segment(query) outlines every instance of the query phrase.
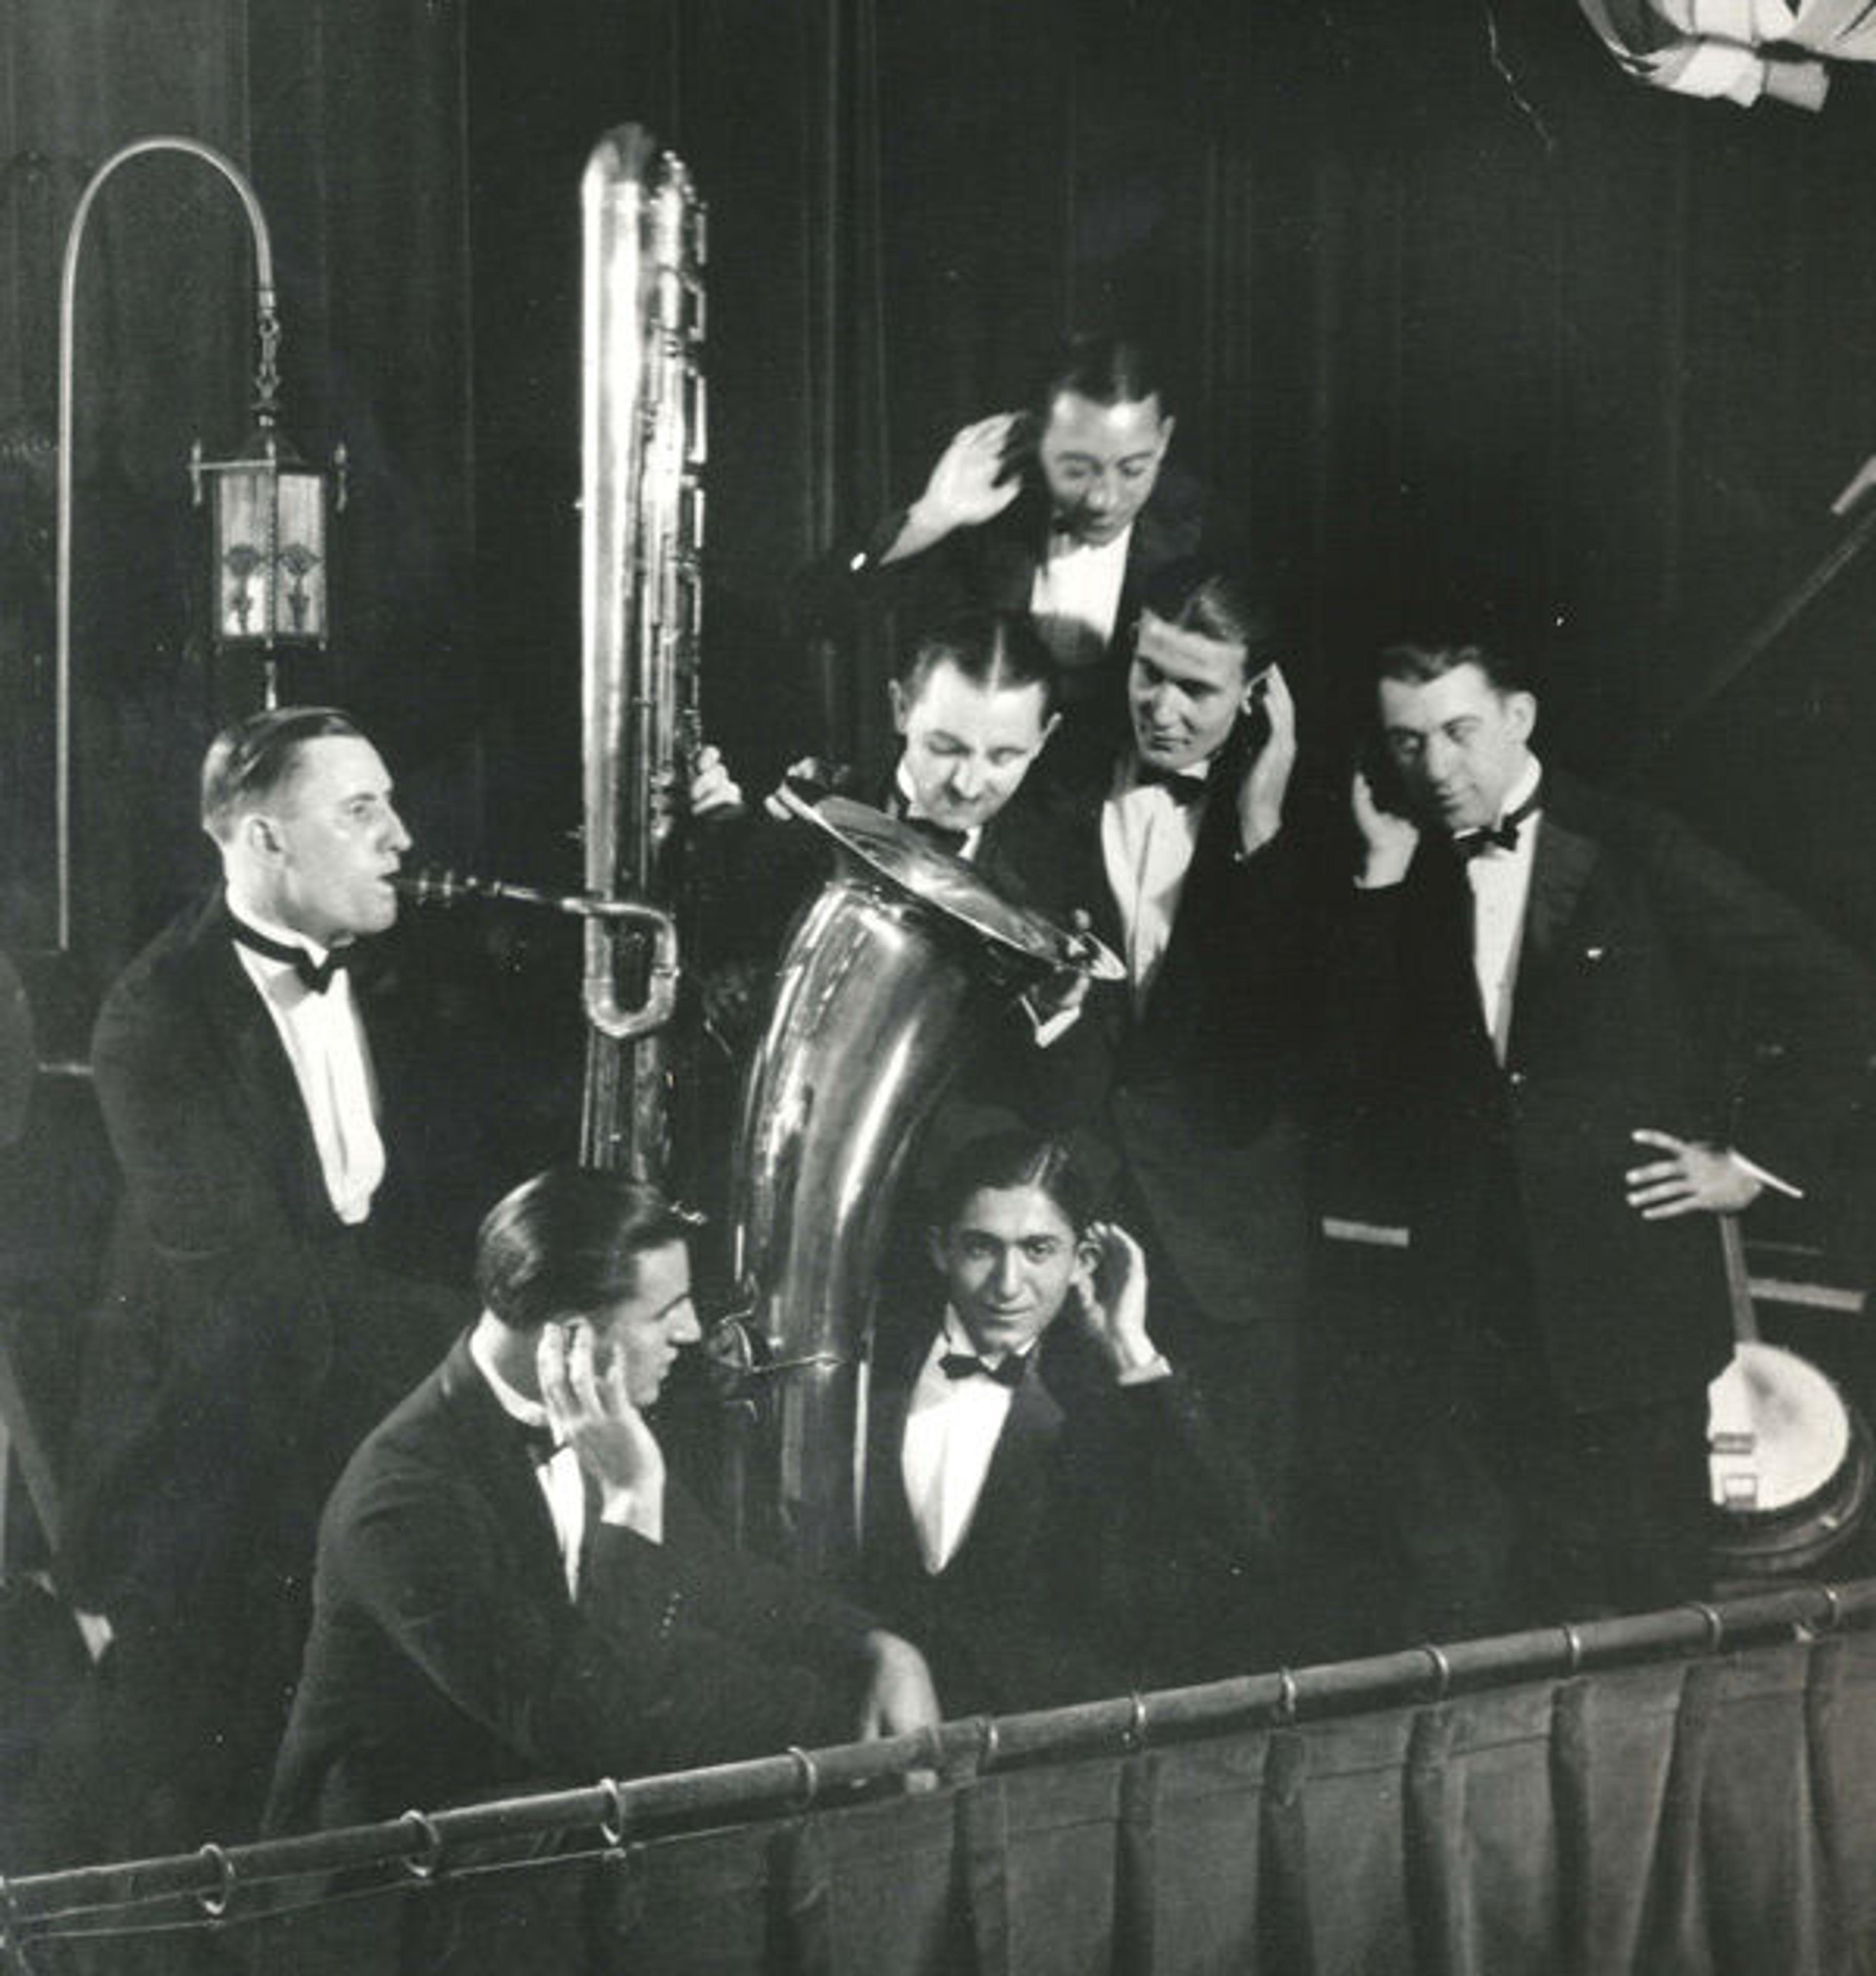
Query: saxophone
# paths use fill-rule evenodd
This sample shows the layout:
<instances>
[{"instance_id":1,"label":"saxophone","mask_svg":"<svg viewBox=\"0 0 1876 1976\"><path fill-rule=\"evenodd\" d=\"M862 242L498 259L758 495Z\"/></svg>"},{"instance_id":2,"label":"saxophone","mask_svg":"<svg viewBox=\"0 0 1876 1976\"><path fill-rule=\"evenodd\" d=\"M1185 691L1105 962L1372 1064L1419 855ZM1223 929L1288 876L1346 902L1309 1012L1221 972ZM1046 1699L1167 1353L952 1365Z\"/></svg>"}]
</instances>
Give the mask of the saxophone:
<instances>
[{"instance_id":1,"label":"saxophone","mask_svg":"<svg viewBox=\"0 0 1876 1976\"><path fill-rule=\"evenodd\" d=\"M582 701L585 881L591 895L645 901L662 919L589 915L585 930L583 999L589 1030L581 1134L582 1162L662 1183L672 1163L672 1024L679 982L678 924L686 881L678 805L701 742L699 664L705 396L700 359L704 335L705 210L684 164L638 125L624 125L606 133L593 148L582 179Z\"/></svg>"}]
</instances>

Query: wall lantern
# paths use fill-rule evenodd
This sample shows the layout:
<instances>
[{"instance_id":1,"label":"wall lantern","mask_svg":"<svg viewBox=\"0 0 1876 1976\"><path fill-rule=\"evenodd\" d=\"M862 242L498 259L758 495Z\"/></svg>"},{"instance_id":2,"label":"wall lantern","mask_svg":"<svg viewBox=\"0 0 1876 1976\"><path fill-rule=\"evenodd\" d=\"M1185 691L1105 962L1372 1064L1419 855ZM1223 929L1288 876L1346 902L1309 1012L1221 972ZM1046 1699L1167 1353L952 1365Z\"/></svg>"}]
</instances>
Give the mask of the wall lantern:
<instances>
[{"instance_id":1,"label":"wall lantern","mask_svg":"<svg viewBox=\"0 0 1876 1976\"><path fill-rule=\"evenodd\" d=\"M71 946L71 568L75 301L80 251L89 211L106 179L130 158L161 151L193 156L214 167L240 198L253 237L257 354L252 428L240 459L207 460L199 440L192 447L190 471L196 506L210 506L214 634L219 646L259 657L265 705L278 704L278 661L283 650L324 647L329 629L326 475L305 465L279 427L279 322L268 229L256 193L240 170L223 154L192 137L153 136L132 142L111 155L92 176L79 198L66 239L61 289L57 512L55 773L58 945L61 952ZM334 512L345 506L345 455L342 446L335 453Z\"/></svg>"}]
</instances>

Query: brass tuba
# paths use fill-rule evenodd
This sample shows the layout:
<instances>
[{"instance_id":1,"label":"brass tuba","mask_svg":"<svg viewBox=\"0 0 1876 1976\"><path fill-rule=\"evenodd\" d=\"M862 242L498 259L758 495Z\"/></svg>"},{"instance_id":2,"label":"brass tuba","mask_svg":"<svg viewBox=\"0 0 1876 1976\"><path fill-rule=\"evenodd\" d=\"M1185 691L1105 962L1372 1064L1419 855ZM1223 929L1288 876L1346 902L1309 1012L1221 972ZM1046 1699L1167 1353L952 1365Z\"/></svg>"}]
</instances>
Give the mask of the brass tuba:
<instances>
[{"instance_id":1,"label":"brass tuba","mask_svg":"<svg viewBox=\"0 0 1876 1976\"><path fill-rule=\"evenodd\" d=\"M684 164L637 125L611 130L593 148L583 178L582 688L585 880L591 894L644 901L666 915L648 935L642 920L589 915L585 930L583 1001L589 1030L580 1142L582 1162L659 1182L667 1177L672 1149L671 1027L679 979L677 924L684 884L676 802L698 746L705 390L700 361L704 334L705 211Z\"/></svg>"},{"instance_id":2,"label":"brass tuba","mask_svg":"<svg viewBox=\"0 0 1876 1976\"><path fill-rule=\"evenodd\" d=\"M770 1023L746 1082L732 1191L734 1261L748 1308L743 1343L752 1385L762 1393L756 1450L732 1477L729 1519L746 1537L753 1527L801 1567L840 1577L856 1563L863 1516L866 1363L875 1281L899 1184L918 1133L981 1033L1023 989L1066 967L1113 980L1124 970L1100 944L1006 901L971 868L881 814L836 796L811 807L783 791L797 818L831 838L839 861L836 875L798 926L780 973Z\"/></svg>"}]
</instances>

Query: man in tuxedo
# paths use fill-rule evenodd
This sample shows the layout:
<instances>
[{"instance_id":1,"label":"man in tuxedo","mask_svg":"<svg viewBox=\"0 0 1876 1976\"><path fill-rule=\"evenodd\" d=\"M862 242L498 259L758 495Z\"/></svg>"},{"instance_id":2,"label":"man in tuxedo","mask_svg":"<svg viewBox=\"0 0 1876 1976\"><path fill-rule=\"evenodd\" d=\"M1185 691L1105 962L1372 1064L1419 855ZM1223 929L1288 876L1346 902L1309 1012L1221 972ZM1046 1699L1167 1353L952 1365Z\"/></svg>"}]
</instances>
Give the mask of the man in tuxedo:
<instances>
[{"instance_id":1,"label":"man in tuxedo","mask_svg":"<svg viewBox=\"0 0 1876 1976\"><path fill-rule=\"evenodd\" d=\"M1396 644L1380 655L1377 692L1384 752L1376 776L1357 776L1353 798L1362 852L1340 980L1349 998L1341 1025L1367 1138L1399 1155L1412 1208L1410 1258L1422 1327L1403 1442L1390 1465L1427 1630L1439 1635L1671 1603L1701 1594L1707 1582L1706 1386L1730 1355L1729 1309L1716 1216L1742 1213L1767 1188L1793 1194L1817 1182L1869 1057L1876 1004L1867 971L1796 911L1659 811L1601 792L1540 762L1531 746L1538 703L1513 657L1462 641Z\"/></svg>"},{"instance_id":2,"label":"man in tuxedo","mask_svg":"<svg viewBox=\"0 0 1876 1976\"><path fill-rule=\"evenodd\" d=\"M938 1187L928 1247L944 1294L886 1308L872 1344L862 1578L867 1598L924 1645L952 1712L1027 1708L1239 1671L1257 1663L1260 1643L1253 1591L1270 1548L1269 1512L1252 1468L1225 1447L1192 1383L1162 1356L1148 1329L1147 1272L1139 1248L1123 1228L1091 1220L1089 1184L1060 1141L1017 1131L980 1138L958 1149Z\"/></svg>"},{"instance_id":3,"label":"man in tuxedo","mask_svg":"<svg viewBox=\"0 0 1876 1976\"><path fill-rule=\"evenodd\" d=\"M975 611L951 617L920 637L888 691L900 750L889 770L873 778L809 759L795 764L788 777L804 793L852 795L903 821L938 848L967 861L1005 897L1047 910L1060 907L1072 857L1060 809L1025 799L1026 778L1057 726L1055 668L1037 634L1020 614ZM713 1013L741 1031L751 1025L747 1003L761 1000L792 920L832 874L832 861L821 838L793 821L778 798L770 798L767 815L751 820L734 851L719 946L736 957L728 975L709 991ZM1038 1027L1058 1012L1054 1003L1036 1013Z\"/></svg>"},{"instance_id":4,"label":"man in tuxedo","mask_svg":"<svg viewBox=\"0 0 1876 1976\"><path fill-rule=\"evenodd\" d=\"M1070 889L1100 937L1126 959L1128 980L1089 995L1080 1025L1104 1046L1061 1058L1053 1116L1092 1135L1118 1177L1119 1214L1136 1228L1153 1263L1160 1331L1203 1380L1222 1421L1257 1457L1279 1522L1287 1521L1297 1442L1299 1333L1311 1241L1304 1129L1312 989L1304 858L1285 806L1297 749L1294 706L1278 665L1271 618L1235 582L1199 565L1164 569L1147 590L1130 650L1128 743L1099 758L1043 765L1050 802L1073 821L1080 874Z\"/></svg>"},{"instance_id":5,"label":"man in tuxedo","mask_svg":"<svg viewBox=\"0 0 1876 1976\"><path fill-rule=\"evenodd\" d=\"M94 1085L124 1183L103 1301L87 1339L59 1577L74 1604L105 1617L115 1638L97 1673L103 1751L116 1775L99 1797L125 1820L104 1842L122 1848L186 1843L252 1822L298 1652L318 1507L356 1440L463 1319L458 1302L385 1266L385 1201L406 1183L393 1120L412 1106L417 1039L369 1013L374 996L351 965L397 917L392 879L410 843L378 753L341 713L290 707L254 715L216 738L202 772L202 822L220 854L222 884L153 940L110 990L93 1038Z\"/></svg>"},{"instance_id":6,"label":"man in tuxedo","mask_svg":"<svg viewBox=\"0 0 1876 1976\"><path fill-rule=\"evenodd\" d=\"M914 606L922 623L964 606L1029 615L1063 672L1064 700L1073 707L1118 697L1119 668L1104 664L1132 625L1143 586L1166 565L1217 552L1217 509L1198 482L1167 460L1175 420L1166 377L1152 352L1131 336L1077 336L1060 349L1027 410L995 413L961 428L945 448L915 501L882 517L862 542L843 544L819 566L814 589L822 601L880 597Z\"/></svg>"},{"instance_id":7,"label":"man in tuxedo","mask_svg":"<svg viewBox=\"0 0 1876 1976\"><path fill-rule=\"evenodd\" d=\"M936 1724L938 1706L922 1656L854 1608L762 1561L736 1553L672 1479L647 1417L678 1352L701 1335L691 1297L685 1222L653 1188L607 1172L564 1167L543 1173L505 1197L483 1223L475 1264L483 1313L442 1362L365 1441L347 1468L322 1519L313 1628L267 1819L276 1831L381 1819L404 1809L754 1757L786 1747L908 1732Z\"/></svg>"}]
</instances>

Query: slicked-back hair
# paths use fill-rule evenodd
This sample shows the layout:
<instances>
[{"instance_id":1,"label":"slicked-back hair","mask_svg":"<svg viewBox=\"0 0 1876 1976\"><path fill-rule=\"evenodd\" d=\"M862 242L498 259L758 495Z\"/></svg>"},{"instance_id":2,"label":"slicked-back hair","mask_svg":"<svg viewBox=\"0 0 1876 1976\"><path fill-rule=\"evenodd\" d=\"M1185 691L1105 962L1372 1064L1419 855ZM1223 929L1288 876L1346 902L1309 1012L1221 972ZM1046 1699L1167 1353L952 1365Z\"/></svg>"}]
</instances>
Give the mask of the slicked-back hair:
<instances>
[{"instance_id":1,"label":"slicked-back hair","mask_svg":"<svg viewBox=\"0 0 1876 1976\"><path fill-rule=\"evenodd\" d=\"M1162 418L1171 415L1174 408L1168 378L1155 355L1141 340L1123 333L1085 333L1073 337L1059 348L1053 367L1046 374L1034 409L1045 420L1056 398L1071 392L1102 406L1142 402L1156 397Z\"/></svg>"},{"instance_id":2,"label":"slicked-back hair","mask_svg":"<svg viewBox=\"0 0 1876 1976\"><path fill-rule=\"evenodd\" d=\"M980 1137L960 1148L945 1166L932 1197L932 1224L941 1236L956 1223L972 1196L983 1189L1037 1188L1060 1210L1077 1238L1085 1232L1093 1217L1093 1186L1068 1146L1060 1139L1016 1129Z\"/></svg>"},{"instance_id":3,"label":"slicked-back hair","mask_svg":"<svg viewBox=\"0 0 1876 1976\"><path fill-rule=\"evenodd\" d=\"M987 691L1017 690L1033 686L1042 688L1042 717L1045 723L1053 710L1057 691L1057 673L1051 654L1027 616L1017 613L974 611L953 617L927 630L917 641L898 671L899 683L908 701L916 701L940 665L951 665L967 680Z\"/></svg>"},{"instance_id":4,"label":"slicked-back hair","mask_svg":"<svg viewBox=\"0 0 1876 1976\"><path fill-rule=\"evenodd\" d=\"M691 1223L654 1187L607 1171L566 1165L548 1169L510 1191L486 1216L478 1232L474 1273L476 1290L484 1308L514 1332L533 1332L547 1323L592 1312L635 1294L640 1256L685 1240Z\"/></svg>"},{"instance_id":5,"label":"slicked-back hair","mask_svg":"<svg viewBox=\"0 0 1876 1976\"><path fill-rule=\"evenodd\" d=\"M302 746L313 740L329 736L364 738L349 716L337 708L298 706L265 710L229 726L215 737L205 756L201 776L202 828L218 841L226 840L238 815L275 796L292 779Z\"/></svg>"},{"instance_id":6,"label":"slicked-back hair","mask_svg":"<svg viewBox=\"0 0 1876 1976\"><path fill-rule=\"evenodd\" d=\"M1529 669L1518 659L1476 640L1435 637L1402 638L1383 647L1376 657L1373 674L1377 684L1385 679L1409 684L1426 684L1466 664L1476 667L1498 693L1534 691Z\"/></svg>"},{"instance_id":7,"label":"slicked-back hair","mask_svg":"<svg viewBox=\"0 0 1876 1976\"><path fill-rule=\"evenodd\" d=\"M1155 573L1142 590L1142 607L1172 628L1189 631L1218 643L1241 645L1245 650L1245 677L1251 677L1279 657L1278 626L1274 611L1243 581L1192 558L1172 562Z\"/></svg>"}]
</instances>

